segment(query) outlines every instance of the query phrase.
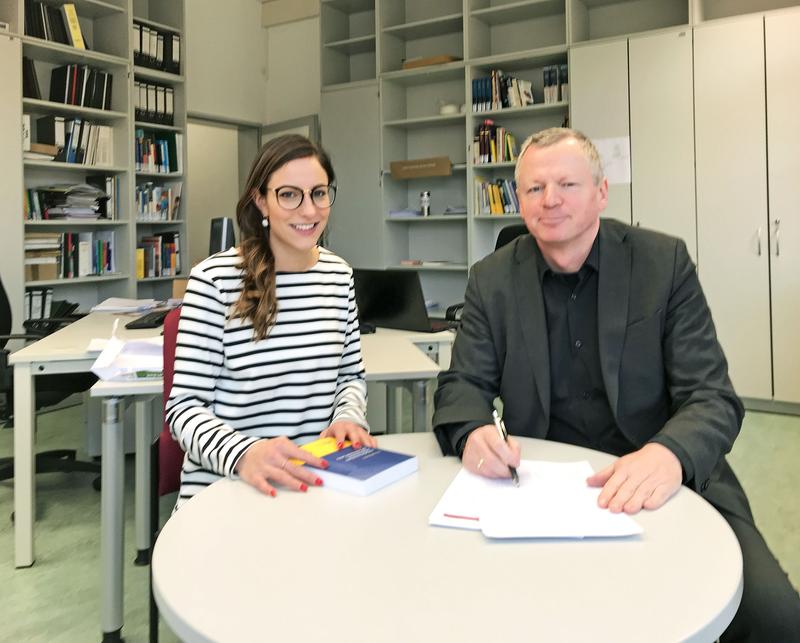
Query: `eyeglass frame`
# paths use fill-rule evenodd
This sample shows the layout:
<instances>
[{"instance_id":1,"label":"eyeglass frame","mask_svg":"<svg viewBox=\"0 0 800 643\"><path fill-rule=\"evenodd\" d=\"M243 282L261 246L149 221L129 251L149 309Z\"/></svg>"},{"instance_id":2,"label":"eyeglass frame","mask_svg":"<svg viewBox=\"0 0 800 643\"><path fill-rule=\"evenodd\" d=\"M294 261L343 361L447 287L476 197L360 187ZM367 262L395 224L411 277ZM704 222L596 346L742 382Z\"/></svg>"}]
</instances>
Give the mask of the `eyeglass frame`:
<instances>
[{"instance_id":1,"label":"eyeglass frame","mask_svg":"<svg viewBox=\"0 0 800 643\"><path fill-rule=\"evenodd\" d=\"M310 195L316 189L323 187L327 188L331 196L329 205L321 206L316 203L313 196L310 196L312 204L317 208L324 209L331 207L334 203L337 191L337 186L333 184L322 184L316 185L306 190L299 187L287 184L279 186L276 188L265 187L265 189L273 192L278 203L283 209L292 211L300 208L304 201L306 194ZM279 191L287 188L290 188L301 193L301 199L295 207L291 208L284 207L281 203L279 195Z\"/></svg>"}]
</instances>

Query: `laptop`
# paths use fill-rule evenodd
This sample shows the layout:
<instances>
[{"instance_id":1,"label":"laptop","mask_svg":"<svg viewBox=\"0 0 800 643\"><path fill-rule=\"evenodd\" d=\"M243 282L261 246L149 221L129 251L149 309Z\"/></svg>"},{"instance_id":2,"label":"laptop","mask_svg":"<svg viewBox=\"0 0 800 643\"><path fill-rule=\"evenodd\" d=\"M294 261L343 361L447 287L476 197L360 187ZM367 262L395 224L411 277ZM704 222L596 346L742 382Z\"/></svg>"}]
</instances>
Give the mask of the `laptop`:
<instances>
[{"instance_id":1,"label":"laptop","mask_svg":"<svg viewBox=\"0 0 800 643\"><path fill-rule=\"evenodd\" d=\"M360 321L386 328L423 332L437 332L450 329L451 325L446 320L431 320L428 315L417 271L392 269L383 270L369 269L354 269L355 292Z\"/></svg>"}]
</instances>

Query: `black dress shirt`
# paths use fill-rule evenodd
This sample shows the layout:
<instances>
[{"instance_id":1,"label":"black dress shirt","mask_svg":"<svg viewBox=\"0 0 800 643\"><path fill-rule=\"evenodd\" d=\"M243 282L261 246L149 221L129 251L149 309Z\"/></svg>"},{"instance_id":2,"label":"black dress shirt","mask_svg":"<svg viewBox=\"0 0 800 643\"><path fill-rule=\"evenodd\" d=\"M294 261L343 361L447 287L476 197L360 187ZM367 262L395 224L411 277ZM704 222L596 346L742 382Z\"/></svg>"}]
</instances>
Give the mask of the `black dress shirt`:
<instances>
[{"instance_id":1,"label":"black dress shirt","mask_svg":"<svg viewBox=\"0 0 800 643\"><path fill-rule=\"evenodd\" d=\"M619 455L632 451L634 447L617 427L608 400L602 376L598 341L597 294L599 259L599 247L597 237L581 269L575 273L558 273L548 266L537 245L538 274L542 289L547 322L551 387L549 439L591 448Z\"/></svg>"}]
</instances>

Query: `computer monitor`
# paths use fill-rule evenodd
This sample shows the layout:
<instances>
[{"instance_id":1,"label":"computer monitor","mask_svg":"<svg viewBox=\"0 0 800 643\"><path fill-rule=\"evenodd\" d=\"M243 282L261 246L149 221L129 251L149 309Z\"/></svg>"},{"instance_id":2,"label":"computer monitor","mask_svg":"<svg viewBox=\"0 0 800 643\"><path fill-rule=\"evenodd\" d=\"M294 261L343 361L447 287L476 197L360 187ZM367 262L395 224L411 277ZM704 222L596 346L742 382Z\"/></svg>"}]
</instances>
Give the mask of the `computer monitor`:
<instances>
[{"instance_id":1,"label":"computer monitor","mask_svg":"<svg viewBox=\"0 0 800 643\"><path fill-rule=\"evenodd\" d=\"M209 255L224 251L236 245L233 221L230 217L219 217L211 219L210 239L209 248Z\"/></svg>"}]
</instances>

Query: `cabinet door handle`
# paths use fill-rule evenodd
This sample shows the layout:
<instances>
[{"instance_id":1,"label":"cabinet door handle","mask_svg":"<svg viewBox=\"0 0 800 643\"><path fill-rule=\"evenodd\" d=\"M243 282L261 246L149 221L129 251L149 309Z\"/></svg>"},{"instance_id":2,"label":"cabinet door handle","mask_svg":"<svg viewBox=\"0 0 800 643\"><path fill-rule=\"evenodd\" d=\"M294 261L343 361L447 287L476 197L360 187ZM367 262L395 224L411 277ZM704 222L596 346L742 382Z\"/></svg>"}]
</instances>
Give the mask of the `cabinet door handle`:
<instances>
[{"instance_id":1,"label":"cabinet door handle","mask_svg":"<svg viewBox=\"0 0 800 643\"><path fill-rule=\"evenodd\" d=\"M762 233L762 228L758 226L757 233L757 256L761 257L762 253L762 239L761 241Z\"/></svg>"},{"instance_id":2,"label":"cabinet door handle","mask_svg":"<svg viewBox=\"0 0 800 643\"><path fill-rule=\"evenodd\" d=\"M774 221L775 229L775 256L778 257L780 256L780 239L779 235L780 231L780 219L776 218Z\"/></svg>"}]
</instances>

